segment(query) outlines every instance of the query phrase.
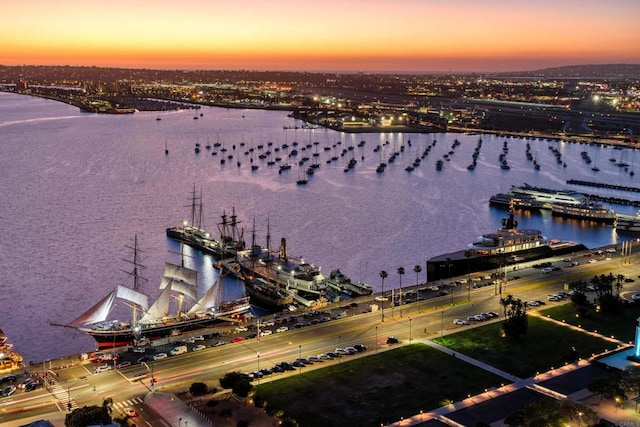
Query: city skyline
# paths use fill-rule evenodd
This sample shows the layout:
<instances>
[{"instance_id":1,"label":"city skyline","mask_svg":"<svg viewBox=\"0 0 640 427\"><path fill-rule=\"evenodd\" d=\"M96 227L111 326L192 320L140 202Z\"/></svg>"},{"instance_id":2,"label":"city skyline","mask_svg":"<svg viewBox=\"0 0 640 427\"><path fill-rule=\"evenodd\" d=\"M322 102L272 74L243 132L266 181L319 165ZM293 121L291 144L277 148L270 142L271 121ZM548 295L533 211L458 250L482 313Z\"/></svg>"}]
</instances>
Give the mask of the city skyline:
<instances>
[{"instance_id":1,"label":"city skyline","mask_svg":"<svg viewBox=\"0 0 640 427\"><path fill-rule=\"evenodd\" d=\"M575 64L640 63L640 31L634 21L640 14L640 3L634 0L614 0L605 7L598 1L541 1L529 4L518 4L501 0L484 1L458 0L444 4L429 0L365 1L342 2L330 0L317 5L295 3L291 0L268 2L245 0L227 3L187 0L178 4L167 1L153 2L116 0L101 8L76 0L64 0L55 4L37 0L25 5L12 0L4 8L4 16L10 17L0 30L3 49L0 55L0 65L69 65L168 69L234 69L316 71L411 72L469 72L520 71Z\"/></svg>"}]
</instances>

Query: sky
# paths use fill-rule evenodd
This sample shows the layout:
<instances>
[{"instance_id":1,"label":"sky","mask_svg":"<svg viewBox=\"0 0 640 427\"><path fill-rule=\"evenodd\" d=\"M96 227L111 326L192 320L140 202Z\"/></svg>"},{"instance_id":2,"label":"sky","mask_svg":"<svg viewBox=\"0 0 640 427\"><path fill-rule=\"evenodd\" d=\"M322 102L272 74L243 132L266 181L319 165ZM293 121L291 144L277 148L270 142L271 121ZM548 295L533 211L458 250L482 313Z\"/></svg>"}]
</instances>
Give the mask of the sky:
<instances>
[{"instance_id":1,"label":"sky","mask_svg":"<svg viewBox=\"0 0 640 427\"><path fill-rule=\"evenodd\" d=\"M404 72L471 72L520 71L567 65L617 63L640 63L640 0L321 0L312 2L307 0L112 0L105 2L78 0L3 0L0 30L0 65L59 65L169 69L222 69L320 71Z\"/></svg>"}]
</instances>

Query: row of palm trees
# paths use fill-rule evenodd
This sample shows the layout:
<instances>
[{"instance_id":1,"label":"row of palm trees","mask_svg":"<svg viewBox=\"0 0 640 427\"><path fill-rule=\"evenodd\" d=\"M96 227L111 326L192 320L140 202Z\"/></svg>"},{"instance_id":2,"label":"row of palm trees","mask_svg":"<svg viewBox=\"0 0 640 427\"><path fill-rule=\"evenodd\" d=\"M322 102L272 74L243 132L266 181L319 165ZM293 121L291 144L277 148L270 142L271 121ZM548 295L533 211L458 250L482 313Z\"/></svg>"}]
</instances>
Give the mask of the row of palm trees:
<instances>
[{"instance_id":1,"label":"row of palm trees","mask_svg":"<svg viewBox=\"0 0 640 427\"><path fill-rule=\"evenodd\" d=\"M398 267L397 272L399 276L399 291L400 311L400 315L402 318L402 277L405 273L404 267ZM388 273L384 270L380 271L380 276L382 280L382 289L381 293L384 297L384 280L388 277ZM415 265L413 270L416 274L416 287L418 286L419 278L419 274L422 270L421 265ZM394 291L392 288L391 309L393 318L393 312L395 303L394 298ZM384 304L381 304L382 308L382 321L384 321ZM418 295L418 305L420 301L420 299Z\"/></svg>"}]
</instances>

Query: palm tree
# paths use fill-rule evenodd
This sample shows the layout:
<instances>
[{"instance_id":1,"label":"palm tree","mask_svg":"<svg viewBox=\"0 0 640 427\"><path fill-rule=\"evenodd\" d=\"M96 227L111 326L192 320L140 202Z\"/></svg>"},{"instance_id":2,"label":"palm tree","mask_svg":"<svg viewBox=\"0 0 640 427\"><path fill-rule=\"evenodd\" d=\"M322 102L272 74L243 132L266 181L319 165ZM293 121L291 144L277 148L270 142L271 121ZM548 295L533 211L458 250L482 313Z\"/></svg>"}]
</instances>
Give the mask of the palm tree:
<instances>
[{"instance_id":1,"label":"palm tree","mask_svg":"<svg viewBox=\"0 0 640 427\"><path fill-rule=\"evenodd\" d=\"M420 297L418 288L419 274L422 270L420 265L415 265L413 269L413 270L416 274L416 292L418 303L418 313L419 311Z\"/></svg>"},{"instance_id":2,"label":"palm tree","mask_svg":"<svg viewBox=\"0 0 640 427\"><path fill-rule=\"evenodd\" d=\"M388 273L386 271L382 270L381 272L380 270L380 276L382 280L382 289L381 293L383 298L381 301L381 313L382 311L381 318L383 323L384 321L384 280L388 277Z\"/></svg>"},{"instance_id":3,"label":"palm tree","mask_svg":"<svg viewBox=\"0 0 640 427\"><path fill-rule=\"evenodd\" d=\"M400 311L400 315L402 318L402 277L405 273L405 271L403 267L398 267L397 272L399 275L399 280L400 278L399 285L399 295Z\"/></svg>"}]
</instances>

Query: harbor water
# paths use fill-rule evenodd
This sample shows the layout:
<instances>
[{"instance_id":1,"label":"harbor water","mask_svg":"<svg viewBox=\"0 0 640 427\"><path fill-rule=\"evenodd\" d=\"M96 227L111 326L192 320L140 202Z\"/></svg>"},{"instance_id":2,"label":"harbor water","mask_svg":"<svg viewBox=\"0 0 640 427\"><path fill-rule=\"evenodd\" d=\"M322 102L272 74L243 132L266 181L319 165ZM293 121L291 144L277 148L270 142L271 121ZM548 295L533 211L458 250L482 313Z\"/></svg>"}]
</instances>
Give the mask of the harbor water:
<instances>
[{"instance_id":1,"label":"harbor water","mask_svg":"<svg viewBox=\"0 0 640 427\"><path fill-rule=\"evenodd\" d=\"M461 249L481 235L498 227L506 211L488 206L489 196L521 184L637 199L636 194L567 185L569 178L639 187L640 176L632 176L636 153L633 149L535 139L508 138L492 135L440 134L347 134L321 128L307 129L281 111L206 108L157 114L105 115L81 113L77 108L53 101L0 92L0 222L2 229L0 260L4 277L0 297L0 326L26 360L36 362L95 349L93 339L74 330L49 325L69 323L119 284L131 286L130 265L134 235L139 235L145 290L154 299L165 261L180 262L180 246L166 237L165 229L190 217L190 196L194 186L203 199L204 226L216 234L221 213L235 211L244 228L244 239L250 244L255 223L256 244L266 245L268 228L274 250L284 236L290 254L321 266L324 274L337 267L348 276L380 288L380 270L390 273L384 287L398 286L397 267L404 267L403 286L425 281L425 260L442 253ZM608 226L550 217L550 213L518 213L519 227L540 229L547 237L578 241L591 248L627 240ZM185 262L200 271L200 295L218 278L210 257L185 249ZM242 285L231 280L222 293L229 299L242 293ZM305 186L295 184L313 162L320 164ZM480 138L482 143L475 170L466 169ZM500 169L499 157L507 140L509 170ZM536 171L524 153L526 142L541 167ZM433 148L412 171L404 171L431 144ZM112 315L124 321L129 314L127 308L119 304ZM611 205L618 213L635 214L636 207ZM395 152L399 153L381 174L375 170ZM609 159L625 160L632 170L620 168ZM279 164L290 162L293 168L279 172ZM593 164L586 164L580 152L587 151ZM435 161L443 159L442 171L436 170ZM422 273L416 278L414 266L421 265ZM303 167L297 165L304 156L310 157ZM352 169L346 167L352 158L357 162ZM298 156L288 157L296 147ZM562 153L560 164L554 151ZM259 156L269 149L272 155Z\"/></svg>"}]
</instances>

